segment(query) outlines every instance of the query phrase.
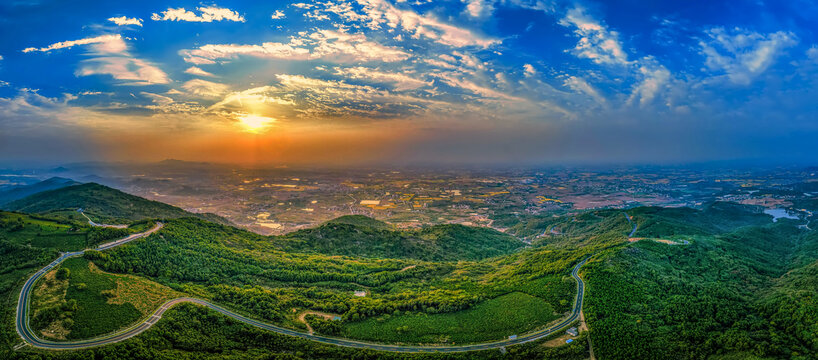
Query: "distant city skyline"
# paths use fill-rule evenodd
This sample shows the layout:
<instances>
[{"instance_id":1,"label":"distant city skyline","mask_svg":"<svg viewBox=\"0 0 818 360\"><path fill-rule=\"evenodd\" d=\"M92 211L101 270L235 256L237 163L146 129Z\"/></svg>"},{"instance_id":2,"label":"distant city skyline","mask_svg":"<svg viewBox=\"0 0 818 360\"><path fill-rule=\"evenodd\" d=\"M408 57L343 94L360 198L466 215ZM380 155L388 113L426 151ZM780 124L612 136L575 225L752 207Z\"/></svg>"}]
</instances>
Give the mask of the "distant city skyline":
<instances>
[{"instance_id":1,"label":"distant city skyline","mask_svg":"<svg viewBox=\"0 0 818 360\"><path fill-rule=\"evenodd\" d=\"M0 3L0 85L0 164L56 164L80 161L159 161L167 158L254 165L488 164L673 164L724 161L760 162L770 164L808 164L816 159L818 79L818 4L807 1L767 2L752 1L626 2L517 0L453 0L449 1L333 0L318 2L164 1L116 2L29 1Z\"/></svg>"}]
</instances>

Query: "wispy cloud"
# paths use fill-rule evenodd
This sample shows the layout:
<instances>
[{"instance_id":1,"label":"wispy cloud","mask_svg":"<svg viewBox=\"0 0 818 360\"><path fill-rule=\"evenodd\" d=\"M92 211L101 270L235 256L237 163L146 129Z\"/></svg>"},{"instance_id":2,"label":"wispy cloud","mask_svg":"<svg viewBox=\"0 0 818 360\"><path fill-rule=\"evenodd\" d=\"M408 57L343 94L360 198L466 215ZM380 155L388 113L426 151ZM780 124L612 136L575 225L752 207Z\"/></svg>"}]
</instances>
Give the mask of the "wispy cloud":
<instances>
[{"instance_id":1,"label":"wispy cloud","mask_svg":"<svg viewBox=\"0 0 818 360\"><path fill-rule=\"evenodd\" d=\"M425 86L431 85L431 82L420 80L418 75L412 76L402 73L385 72L380 70L363 67L356 67L344 68L336 67L334 74L346 77L346 78L360 80L369 80L378 83L387 83L392 85L393 89L397 91L412 90Z\"/></svg>"},{"instance_id":2,"label":"wispy cloud","mask_svg":"<svg viewBox=\"0 0 818 360\"><path fill-rule=\"evenodd\" d=\"M592 98L598 103L603 104L607 103L606 99L599 93L599 91L592 86L585 80L579 77L574 76L570 76L564 81L564 85L575 91L586 95Z\"/></svg>"},{"instance_id":3,"label":"wispy cloud","mask_svg":"<svg viewBox=\"0 0 818 360\"><path fill-rule=\"evenodd\" d=\"M706 58L705 65L711 70L723 72L732 83L743 85L748 85L758 76L768 69L778 57L782 56L785 50L797 44L799 39L792 33L780 31L767 34L736 28L729 31L719 27L706 31L706 37L700 41L701 52Z\"/></svg>"},{"instance_id":4,"label":"wispy cloud","mask_svg":"<svg viewBox=\"0 0 818 360\"><path fill-rule=\"evenodd\" d=\"M561 25L574 28L574 32L579 38L577 45L571 50L577 57L589 59L596 63L603 64L612 64L623 65L628 64L628 57L620 42L618 32L610 30L604 25L586 13L586 9L580 6L575 6L567 11L566 15L559 21Z\"/></svg>"},{"instance_id":5,"label":"wispy cloud","mask_svg":"<svg viewBox=\"0 0 818 360\"><path fill-rule=\"evenodd\" d=\"M204 63L218 59L229 59L239 55L269 58L294 60L325 59L341 62L350 61L376 61L391 62L404 60L410 57L409 53L399 48L386 46L370 40L363 34L353 34L332 30L318 30L300 37L294 37L289 43L267 42L257 45L221 44L208 44L192 50L184 50L180 52L192 63Z\"/></svg>"},{"instance_id":6,"label":"wispy cloud","mask_svg":"<svg viewBox=\"0 0 818 360\"><path fill-rule=\"evenodd\" d=\"M192 66L185 70L185 73L193 75L211 77L216 77L216 75L215 75L195 66Z\"/></svg>"},{"instance_id":7,"label":"wispy cloud","mask_svg":"<svg viewBox=\"0 0 818 360\"><path fill-rule=\"evenodd\" d=\"M199 14L182 8L170 8L166 11L162 11L161 14L153 13L151 19L155 21L176 21L199 22L227 21L244 22L245 18L236 11L225 8L220 8L215 6L197 7Z\"/></svg>"},{"instance_id":8,"label":"wispy cloud","mask_svg":"<svg viewBox=\"0 0 818 360\"><path fill-rule=\"evenodd\" d=\"M229 86L224 84L198 79L194 79L184 83L181 87L190 93L201 97L212 98L219 97L229 91Z\"/></svg>"},{"instance_id":9,"label":"wispy cloud","mask_svg":"<svg viewBox=\"0 0 818 360\"><path fill-rule=\"evenodd\" d=\"M385 0L357 0L360 11L354 10L349 3L341 1L329 1L317 4L303 4L297 7L309 10L305 15L313 19L323 19L328 20L327 14L337 15L348 25L356 25L370 30L395 29L401 29L409 33L412 38L417 39L425 38L441 44L455 47L476 46L485 48L500 43L500 39L480 35L471 30L444 22L429 14L420 14L412 9L398 7Z\"/></svg>"},{"instance_id":10,"label":"wispy cloud","mask_svg":"<svg viewBox=\"0 0 818 360\"><path fill-rule=\"evenodd\" d=\"M284 12L281 10L276 10L276 11L272 13L271 18L272 19L274 20L283 19L286 17Z\"/></svg>"},{"instance_id":11,"label":"wispy cloud","mask_svg":"<svg viewBox=\"0 0 818 360\"><path fill-rule=\"evenodd\" d=\"M58 42L42 48L30 47L23 49L22 52L27 53L37 51L42 52L46 52L58 49L69 48L80 45L94 44L121 41L121 35L117 34L111 34L107 35L103 35L92 37L82 39Z\"/></svg>"}]
</instances>

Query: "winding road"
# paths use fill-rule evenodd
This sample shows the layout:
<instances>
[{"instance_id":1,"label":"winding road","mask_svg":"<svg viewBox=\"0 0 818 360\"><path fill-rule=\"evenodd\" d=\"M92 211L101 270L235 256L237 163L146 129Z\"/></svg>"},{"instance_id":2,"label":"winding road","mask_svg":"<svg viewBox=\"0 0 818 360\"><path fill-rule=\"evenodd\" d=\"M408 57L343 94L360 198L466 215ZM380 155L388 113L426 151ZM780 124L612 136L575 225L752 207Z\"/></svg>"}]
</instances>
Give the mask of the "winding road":
<instances>
[{"instance_id":1,"label":"winding road","mask_svg":"<svg viewBox=\"0 0 818 360\"><path fill-rule=\"evenodd\" d=\"M637 230L638 226L635 222L632 221L631 216L630 217L627 213L623 213L629 223L633 226L632 230L628 236L628 238L633 238Z\"/></svg>"},{"instance_id":2,"label":"winding road","mask_svg":"<svg viewBox=\"0 0 818 360\"><path fill-rule=\"evenodd\" d=\"M231 318L256 327L282 334L327 344L356 348L395 352L459 352L494 349L535 341L551 335L564 329L579 319L584 297L584 283L578 274L580 268L587 262L587 258L579 262L572 270L571 276L577 283L577 294L570 315L558 323L545 329L531 332L512 338L492 342L453 346L423 346L382 344L310 334L277 326L249 318L204 300L187 297L176 298L161 305L153 314L134 326L114 333L87 340L55 342L39 338L29 326L29 318L28 314L31 292L37 280L67 258L82 255L85 251L64 253L57 259L33 275L23 286L17 308L16 325L17 331L26 343L37 348L60 350L79 349L105 345L122 341L142 333L156 323L168 309L177 304L187 302L207 307ZM135 234L123 239L99 246L95 250L105 250L151 234L159 230L164 225L157 223L155 227L143 233Z\"/></svg>"}]
</instances>

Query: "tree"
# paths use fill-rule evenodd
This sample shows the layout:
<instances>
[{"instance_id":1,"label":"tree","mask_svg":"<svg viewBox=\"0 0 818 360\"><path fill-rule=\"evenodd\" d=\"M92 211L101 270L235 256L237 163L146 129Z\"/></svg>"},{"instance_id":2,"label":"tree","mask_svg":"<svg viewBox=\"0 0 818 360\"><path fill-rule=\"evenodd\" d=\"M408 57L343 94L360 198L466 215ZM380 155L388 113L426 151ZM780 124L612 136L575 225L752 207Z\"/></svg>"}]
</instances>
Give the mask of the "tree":
<instances>
[{"instance_id":1,"label":"tree","mask_svg":"<svg viewBox=\"0 0 818 360\"><path fill-rule=\"evenodd\" d=\"M56 276L57 279L62 280L68 279L70 276L70 270L67 268L61 267L57 272L55 276Z\"/></svg>"}]
</instances>

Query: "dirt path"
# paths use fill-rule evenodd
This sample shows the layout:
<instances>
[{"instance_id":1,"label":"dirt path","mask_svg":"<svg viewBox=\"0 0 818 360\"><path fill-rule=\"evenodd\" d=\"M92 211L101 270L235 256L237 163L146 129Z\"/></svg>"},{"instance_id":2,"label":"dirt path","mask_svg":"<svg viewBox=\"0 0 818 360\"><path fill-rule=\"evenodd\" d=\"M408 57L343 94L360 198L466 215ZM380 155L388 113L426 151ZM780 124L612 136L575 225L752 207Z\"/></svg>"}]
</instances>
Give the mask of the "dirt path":
<instances>
[{"instance_id":1,"label":"dirt path","mask_svg":"<svg viewBox=\"0 0 818 360\"><path fill-rule=\"evenodd\" d=\"M417 265L410 265L405 267L400 270L399 271L399 272L403 272L413 268L417 267Z\"/></svg>"},{"instance_id":2,"label":"dirt path","mask_svg":"<svg viewBox=\"0 0 818 360\"><path fill-rule=\"evenodd\" d=\"M581 332L585 331L589 331L589 329L585 320L584 313L581 309L580 314L580 322L579 331ZM592 342L590 335L589 333L588 336L588 342L589 346L590 360L596 360L593 349Z\"/></svg>"},{"instance_id":3,"label":"dirt path","mask_svg":"<svg viewBox=\"0 0 818 360\"><path fill-rule=\"evenodd\" d=\"M305 324L307 328L309 334L313 334L315 332L305 318L308 315L314 315L318 316L323 317L328 320L330 320L337 316L341 316L336 314L326 313L314 311L304 311L298 315L297 320Z\"/></svg>"}]
</instances>

